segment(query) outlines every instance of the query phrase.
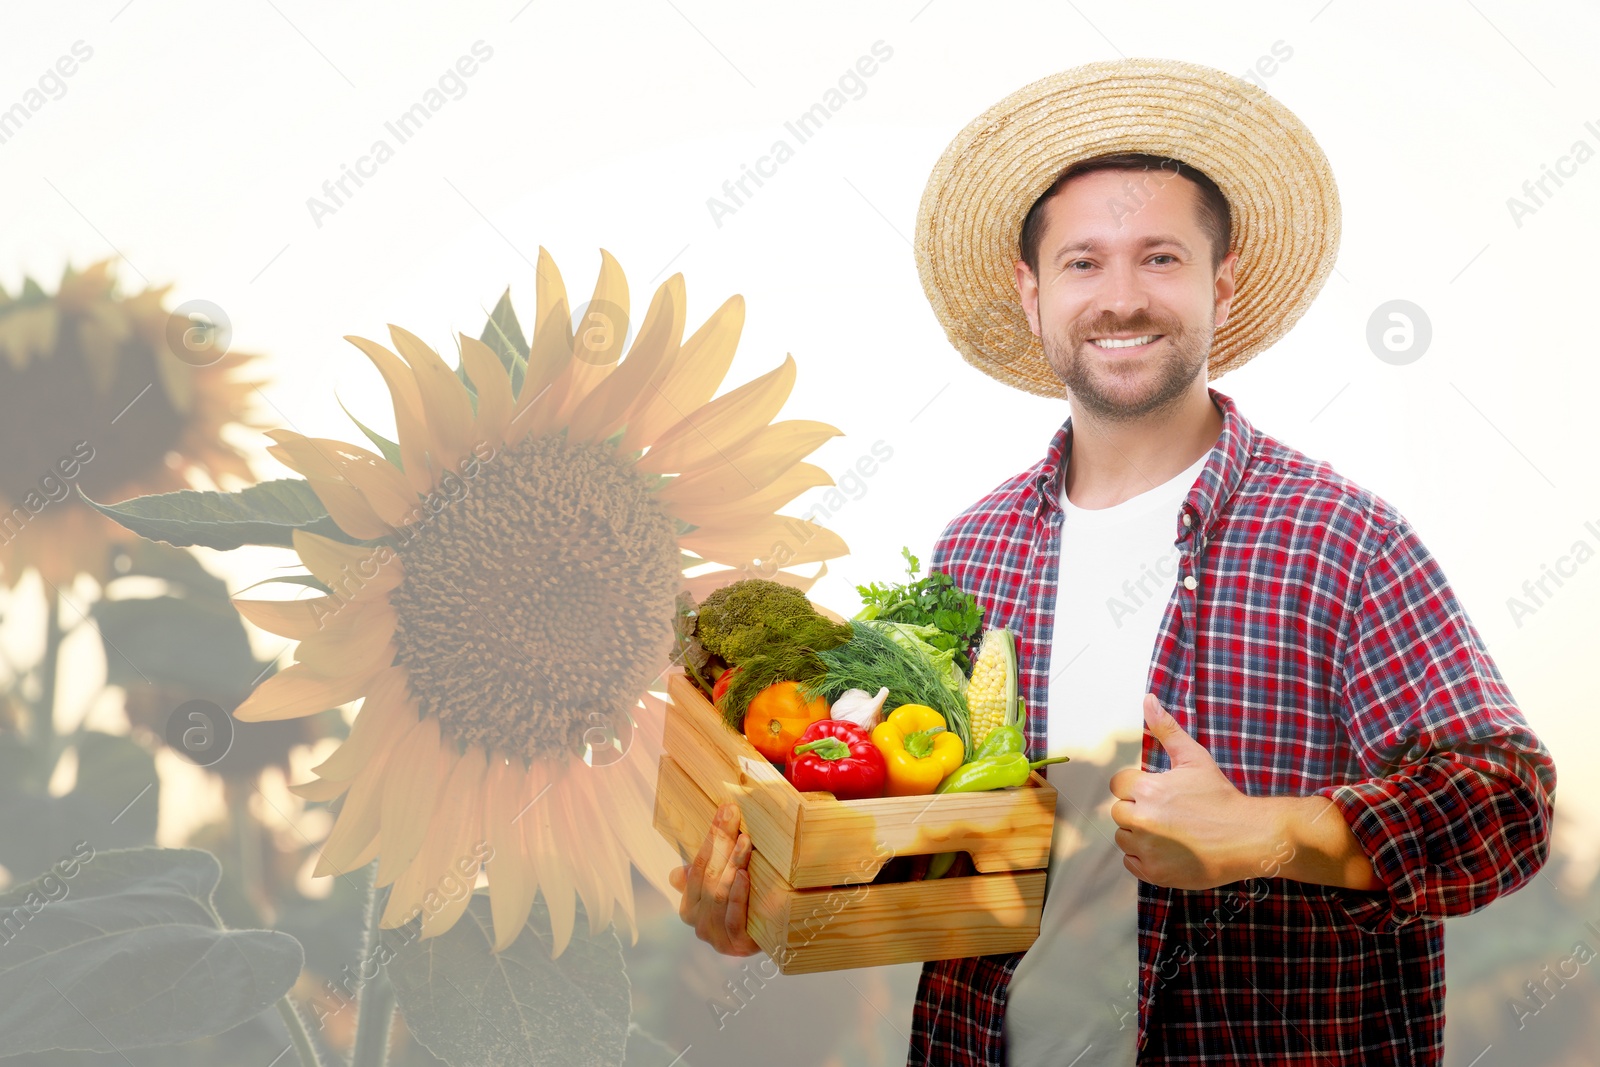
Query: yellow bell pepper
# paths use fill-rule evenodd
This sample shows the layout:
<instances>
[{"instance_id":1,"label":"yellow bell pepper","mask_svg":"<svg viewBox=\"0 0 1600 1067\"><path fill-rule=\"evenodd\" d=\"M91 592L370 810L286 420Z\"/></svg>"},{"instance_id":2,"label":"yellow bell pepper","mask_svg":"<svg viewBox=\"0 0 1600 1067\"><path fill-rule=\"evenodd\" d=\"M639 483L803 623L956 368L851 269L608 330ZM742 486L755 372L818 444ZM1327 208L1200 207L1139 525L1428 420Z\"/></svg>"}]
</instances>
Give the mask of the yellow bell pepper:
<instances>
[{"instance_id":1,"label":"yellow bell pepper","mask_svg":"<svg viewBox=\"0 0 1600 1067\"><path fill-rule=\"evenodd\" d=\"M946 729L944 717L936 710L925 705L907 704L897 708L872 730L871 739L884 756L888 768L886 796L907 796L933 793L942 780L962 764L965 756L964 744L958 735Z\"/></svg>"}]
</instances>

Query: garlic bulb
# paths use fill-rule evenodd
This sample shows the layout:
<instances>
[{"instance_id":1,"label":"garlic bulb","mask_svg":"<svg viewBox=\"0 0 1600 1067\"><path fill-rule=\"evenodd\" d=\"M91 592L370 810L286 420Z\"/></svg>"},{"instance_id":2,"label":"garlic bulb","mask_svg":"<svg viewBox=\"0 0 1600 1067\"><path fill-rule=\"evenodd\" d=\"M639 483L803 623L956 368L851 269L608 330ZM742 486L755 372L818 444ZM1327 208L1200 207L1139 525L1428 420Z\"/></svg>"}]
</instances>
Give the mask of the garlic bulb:
<instances>
[{"instance_id":1,"label":"garlic bulb","mask_svg":"<svg viewBox=\"0 0 1600 1067\"><path fill-rule=\"evenodd\" d=\"M890 691L886 686L880 688L875 697L860 689L850 689L841 694L830 707L830 719L849 721L869 731L883 719L882 709Z\"/></svg>"}]
</instances>

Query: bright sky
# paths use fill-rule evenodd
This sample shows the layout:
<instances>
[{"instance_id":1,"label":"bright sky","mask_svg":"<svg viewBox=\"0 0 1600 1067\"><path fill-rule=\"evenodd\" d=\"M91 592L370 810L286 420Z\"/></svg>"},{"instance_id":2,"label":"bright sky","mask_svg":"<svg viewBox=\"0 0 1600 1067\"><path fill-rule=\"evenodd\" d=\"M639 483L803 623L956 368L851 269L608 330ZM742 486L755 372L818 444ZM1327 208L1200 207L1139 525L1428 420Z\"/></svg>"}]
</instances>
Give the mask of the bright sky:
<instances>
[{"instance_id":1,"label":"bright sky","mask_svg":"<svg viewBox=\"0 0 1600 1067\"><path fill-rule=\"evenodd\" d=\"M744 381L795 354L800 376L785 417L825 419L845 431L814 457L838 478L878 442L892 454L827 521L852 547L813 594L836 610L854 611L853 583L897 576L901 543L924 555L945 522L975 497L1039 456L1067 406L1009 390L967 367L943 337L917 282L909 240L927 171L952 136L993 101L1048 72L1117 55L1178 57L1241 73L1277 53L1266 87L1308 123L1331 161L1345 211L1337 270L1308 314L1280 344L1217 384L1257 426L1384 496L1413 521L1449 576L1529 718L1556 754L1566 815L1600 818L1600 777L1586 773L1600 569L1600 488L1584 433L1600 373L1568 311L1590 305L1600 276L1588 242L1600 229L1600 80L1589 53L1600 14L1583 3L1433 2L1373 7L1355 2L1108 4L815 3L789 12L701 0L565 5L543 0L408 6L271 2L227 5L110 0L7 10L0 38L0 112L20 102L30 114L0 142L0 283L13 293L26 271L53 288L63 266L120 254L124 288L174 283L169 302L208 300L230 316L238 349L270 353L272 419L314 436L353 435L334 394L374 425L389 421L378 376L342 335L383 338L394 321L448 352L454 330L478 334L485 310L508 284L520 307L531 308L538 247L553 254L578 301L590 290L603 246L627 269L637 308L673 270L686 274L691 329L733 292L745 294L749 315L730 381ZM1404 367L1377 360L1364 339L1372 311L1395 298L1419 304L1433 324L1431 349ZM706 202L784 138L794 150L735 212L715 218ZM803 145L784 125L840 87L847 100ZM1507 603L1548 567L1568 572L1532 614L1516 619ZM1519 220L1506 204L1550 167L1567 175ZM442 106L403 142L386 126L437 90ZM348 167L366 174L329 213L307 208ZM240 586L265 574L267 553L224 558ZM877 59L872 75L839 84L863 56ZM262 453L263 477L286 474ZM394 151L367 161L379 138Z\"/></svg>"}]
</instances>

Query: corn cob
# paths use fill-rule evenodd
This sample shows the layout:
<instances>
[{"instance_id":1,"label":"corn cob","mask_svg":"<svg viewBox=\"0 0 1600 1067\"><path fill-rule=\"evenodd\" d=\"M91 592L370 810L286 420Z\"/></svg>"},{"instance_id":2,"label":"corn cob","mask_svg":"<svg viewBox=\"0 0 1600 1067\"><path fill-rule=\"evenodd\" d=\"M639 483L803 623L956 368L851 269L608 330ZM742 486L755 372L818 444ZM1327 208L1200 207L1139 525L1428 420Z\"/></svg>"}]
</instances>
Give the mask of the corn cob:
<instances>
[{"instance_id":1,"label":"corn cob","mask_svg":"<svg viewBox=\"0 0 1600 1067\"><path fill-rule=\"evenodd\" d=\"M995 728L1004 725L1016 725L1018 721L1018 691L1014 634L1007 628L993 627L985 631L967 691L971 743L975 752Z\"/></svg>"}]
</instances>

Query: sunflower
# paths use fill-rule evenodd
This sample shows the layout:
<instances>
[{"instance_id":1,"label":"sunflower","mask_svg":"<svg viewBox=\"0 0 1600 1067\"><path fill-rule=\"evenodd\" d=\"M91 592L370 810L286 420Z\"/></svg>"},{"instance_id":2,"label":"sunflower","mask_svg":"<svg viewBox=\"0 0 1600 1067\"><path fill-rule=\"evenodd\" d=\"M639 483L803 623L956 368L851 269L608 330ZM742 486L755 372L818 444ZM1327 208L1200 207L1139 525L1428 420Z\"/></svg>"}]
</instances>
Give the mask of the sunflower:
<instances>
[{"instance_id":1,"label":"sunflower","mask_svg":"<svg viewBox=\"0 0 1600 1067\"><path fill-rule=\"evenodd\" d=\"M686 341L683 277L675 274L658 288L624 360L628 291L622 269L604 250L598 279L575 335L560 272L543 248L538 261L534 336L495 348L462 334L458 371L415 335L390 325L393 350L359 337L347 337L379 369L391 396L398 441L367 433L385 453L278 429L270 451L305 478L353 544L297 530L294 548L326 594L296 601L233 601L247 620L298 643L295 663L261 684L234 714L245 721L291 718L361 698L349 737L296 792L310 800L344 799L314 872L331 875L377 861L376 884L390 886L383 926L421 919L421 937L437 936L457 921L484 860L496 951L513 943L541 892L551 917L553 954L567 946L580 898L592 932L614 921L635 940L631 867L668 897L677 854L651 827L663 702L650 691L670 662L676 602L754 572L806 588L814 581L780 568L838 557L847 549L832 531L775 511L808 488L833 484L826 472L802 459L838 430L806 420L772 422L795 382L794 360L713 399L733 356L743 320L742 298L730 298Z\"/></svg>"},{"instance_id":2,"label":"sunflower","mask_svg":"<svg viewBox=\"0 0 1600 1067\"><path fill-rule=\"evenodd\" d=\"M77 273L68 267L53 297L28 278L17 298L0 291L0 581L10 588L33 566L54 587L83 572L107 580L111 544L136 537L84 505L70 489L75 482L90 499L106 502L221 482L225 475L246 484L255 478L243 456L223 438L229 424L261 429L245 402L262 381L240 379L234 371L257 356L227 351L219 335L162 308L169 285L119 299L108 259Z\"/></svg>"}]
</instances>

